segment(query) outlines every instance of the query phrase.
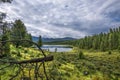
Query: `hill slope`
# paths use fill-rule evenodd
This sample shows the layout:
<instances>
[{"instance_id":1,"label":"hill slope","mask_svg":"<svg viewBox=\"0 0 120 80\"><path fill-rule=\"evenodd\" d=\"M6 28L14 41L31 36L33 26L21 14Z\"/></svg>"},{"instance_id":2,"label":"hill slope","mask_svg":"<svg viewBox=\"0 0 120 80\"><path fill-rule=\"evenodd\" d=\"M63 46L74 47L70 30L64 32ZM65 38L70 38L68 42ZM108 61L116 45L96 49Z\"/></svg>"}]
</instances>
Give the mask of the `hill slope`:
<instances>
[{"instance_id":1,"label":"hill slope","mask_svg":"<svg viewBox=\"0 0 120 80\"><path fill-rule=\"evenodd\" d=\"M49 42L60 41L73 40L75 40L75 38L67 37L63 38L42 38L42 41L45 42ZM38 37L33 36L32 39L35 43L36 42L38 41Z\"/></svg>"}]
</instances>

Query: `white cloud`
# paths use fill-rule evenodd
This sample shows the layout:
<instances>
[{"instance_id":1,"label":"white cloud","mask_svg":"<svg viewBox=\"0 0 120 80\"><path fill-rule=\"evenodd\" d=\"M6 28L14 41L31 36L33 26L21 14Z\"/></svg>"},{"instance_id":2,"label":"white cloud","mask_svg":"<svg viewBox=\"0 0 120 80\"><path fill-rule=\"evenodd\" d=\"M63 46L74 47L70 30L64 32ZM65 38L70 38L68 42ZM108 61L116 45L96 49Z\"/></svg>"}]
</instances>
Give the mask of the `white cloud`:
<instances>
[{"instance_id":1,"label":"white cloud","mask_svg":"<svg viewBox=\"0 0 120 80\"><path fill-rule=\"evenodd\" d=\"M0 11L6 12L10 17L6 18L8 20L22 19L25 24L27 27L28 32L32 33L32 35L37 36L41 35L45 37L84 37L85 35L89 35L103 31L107 31L111 26L118 25L120 24L120 19L116 18L119 17L120 17L120 8L119 10L120 5L120 1L118 0L15 0L11 3L13 4L2 4L0 7ZM115 15L116 14L118 15Z\"/></svg>"}]
</instances>

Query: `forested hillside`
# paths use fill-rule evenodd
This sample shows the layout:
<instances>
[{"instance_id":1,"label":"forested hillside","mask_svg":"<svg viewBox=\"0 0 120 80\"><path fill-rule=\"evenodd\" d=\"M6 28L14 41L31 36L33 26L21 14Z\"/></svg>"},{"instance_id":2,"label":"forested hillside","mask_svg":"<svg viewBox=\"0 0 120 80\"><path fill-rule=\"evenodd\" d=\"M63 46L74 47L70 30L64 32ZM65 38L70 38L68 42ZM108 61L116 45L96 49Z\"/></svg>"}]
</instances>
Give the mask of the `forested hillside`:
<instances>
[{"instance_id":1,"label":"forested hillside","mask_svg":"<svg viewBox=\"0 0 120 80\"><path fill-rule=\"evenodd\" d=\"M106 33L101 32L100 34L96 34L92 36L87 36L83 38L76 40L67 41L63 42L56 42L57 44L61 43L59 44L67 44L75 46L80 48L81 49L88 49L99 50L103 51L112 50L120 50L120 27L116 28L112 28L108 30L110 31Z\"/></svg>"}]
</instances>

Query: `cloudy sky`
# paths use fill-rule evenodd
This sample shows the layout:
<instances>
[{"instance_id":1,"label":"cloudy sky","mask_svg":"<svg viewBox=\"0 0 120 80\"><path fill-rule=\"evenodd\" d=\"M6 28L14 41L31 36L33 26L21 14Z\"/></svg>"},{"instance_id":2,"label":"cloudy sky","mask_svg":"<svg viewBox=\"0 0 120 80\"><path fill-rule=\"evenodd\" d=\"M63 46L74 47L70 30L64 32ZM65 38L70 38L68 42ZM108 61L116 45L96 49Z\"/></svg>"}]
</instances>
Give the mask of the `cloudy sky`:
<instances>
[{"instance_id":1,"label":"cloudy sky","mask_svg":"<svg viewBox=\"0 0 120 80\"><path fill-rule=\"evenodd\" d=\"M34 36L42 35L44 37L70 37L79 38L83 37L87 35L92 35L96 33L105 32L106 32L112 27L118 27L119 24L120 26L120 0L15 0L10 4L0 4L0 11L7 13L8 18L7 16L6 20L11 21L15 20L16 19L21 19L25 24L29 33L30 33Z\"/></svg>"}]
</instances>

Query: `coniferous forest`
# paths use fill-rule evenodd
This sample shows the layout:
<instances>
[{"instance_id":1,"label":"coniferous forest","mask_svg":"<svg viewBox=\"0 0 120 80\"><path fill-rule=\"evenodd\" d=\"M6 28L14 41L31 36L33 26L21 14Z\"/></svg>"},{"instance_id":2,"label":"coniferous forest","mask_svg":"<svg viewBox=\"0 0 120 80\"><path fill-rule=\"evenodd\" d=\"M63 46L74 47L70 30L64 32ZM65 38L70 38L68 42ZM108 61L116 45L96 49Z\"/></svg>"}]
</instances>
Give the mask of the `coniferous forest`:
<instances>
[{"instance_id":1,"label":"coniferous forest","mask_svg":"<svg viewBox=\"0 0 120 80\"><path fill-rule=\"evenodd\" d=\"M91 36L87 36L81 39L76 40L72 41L69 41L61 42L61 44L65 44L63 43L75 46L80 48L81 49L90 49L102 51L115 50L120 50L120 27L116 27L118 28L113 28L109 29L109 31L105 33L103 32L99 33L101 34L96 34ZM55 42L58 43L60 42Z\"/></svg>"}]
</instances>

